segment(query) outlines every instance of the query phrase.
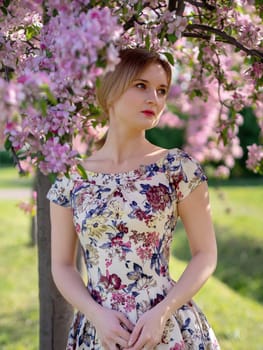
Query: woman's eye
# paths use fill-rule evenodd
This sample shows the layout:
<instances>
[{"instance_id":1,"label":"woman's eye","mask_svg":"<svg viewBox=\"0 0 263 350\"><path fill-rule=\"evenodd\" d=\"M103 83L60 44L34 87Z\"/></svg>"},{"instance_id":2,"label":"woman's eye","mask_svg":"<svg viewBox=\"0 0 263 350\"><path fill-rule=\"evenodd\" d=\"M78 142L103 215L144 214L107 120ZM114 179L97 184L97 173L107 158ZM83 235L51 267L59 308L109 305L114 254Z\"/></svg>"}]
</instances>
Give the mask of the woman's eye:
<instances>
[{"instance_id":1,"label":"woman's eye","mask_svg":"<svg viewBox=\"0 0 263 350\"><path fill-rule=\"evenodd\" d=\"M143 83L139 83L135 85L137 86L136 87L140 88L138 89L142 89L146 88L146 85Z\"/></svg>"},{"instance_id":2,"label":"woman's eye","mask_svg":"<svg viewBox=\"0 0 263 350\"><path fill-rule=\"evenodd\" d=\"M167 90L165 89L159 89L158 92L159 95L165 96L167 94Z\"/></svg>"}]
</instances>

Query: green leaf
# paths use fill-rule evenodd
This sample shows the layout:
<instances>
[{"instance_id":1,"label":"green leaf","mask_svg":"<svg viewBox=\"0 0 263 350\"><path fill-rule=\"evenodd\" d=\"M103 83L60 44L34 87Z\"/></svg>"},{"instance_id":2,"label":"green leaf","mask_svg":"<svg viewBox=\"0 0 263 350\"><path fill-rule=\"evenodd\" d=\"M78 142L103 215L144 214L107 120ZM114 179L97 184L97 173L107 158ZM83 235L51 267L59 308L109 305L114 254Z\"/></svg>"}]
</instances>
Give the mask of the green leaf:
<instances>
[{"instance_id":1,"label":"green leaf","mask_svg":"<svg viewBox=\"0 0 263 350\"><path fill-rule=\"evenodd\" d=\"M195 89L191 91L190 95L189 95L191 99L192 99L197 96L197 97L201 97L203 96L202 91L198 89Z\"/></svg>"},{"instance_id":2,"label":"green leaf","mask_svg":"<svg viewBox=\"0 0 263 350\"><path fill-rule=\"evenodd\" d=\"M134 8L138 15L143 9L143 6L142 1L138 1L134 6Z\"/></svg>"},{"instance_id":3,"label":"green leaf","mask_svg":"<svg viewBox=\"0 0 263 350\"><path fill-rule=\"evenodd\" d=\"M97 116L101 115L101 111L100 108L99 108L93 104L89 104L89 113L93 116Z\"/></svg>"},{"instance_id":4,"label":"green leaf","mask_svg":"<svg viewBox=\"0 0 263 350\"><path fill-rule=\"evenodd\" d=\"M52 105L56 105L58 102L54 95L52 93L48 85L44 84L41 87L41 91L43 91L45 93L48 100Z\"/></svg>"},{"instance_id":5,"label":"green leaf","mask_svg":"<svg viewBox=\"0 0 263 350\"><path fill-rule=\"evenodd\" d=\"M173 55L169 52L163 52L163 53L166 57L168 61L171 65L174 65L175 63Z\"/></svg>"},{"instance_id":6,"label":"green leaf","mask_svg":"<svg viewBox=\"0 0 263 350\"><path fill-rule=\"evenodd\" d=\"M174 43L175 43L175 42L177 39L176 35L174 34L167 34L167 38L169 42Z\"/></svg>"},{"instance_id":7,"label":"green leaf","mask_svg":"<svg viewBox=\"0 0 263 350\"><path fill-rule=\"evenodd\" d=\"M7 11L6 7L2 6L0 8L4 15L7 16L8 15L8 11Z\"/></svg>"},{"instance_id":8,"label":"green leaf","mask_svg":"<svg viewBox=\"0 0 263 350\"><path fill-rule=\"evenodd\" d=\"M26 33L26 38L27 40L31 40L34 37L38 35L40 31L40 27L39 27L35 25L31 25L27 27L26 26L25 35Z\"/></svg>"},{"instance_id":9,"label":"green leaf","mask_svg":"<svg viewBox=\"0 0 263 350\"><path fill-rule=\"evenodd\" d=\"M7 8L10 4L10 0L4 0L3 3L3 5Z\"/></svg>"},{"instance_id":10,"label":"green leaf","mask_svg":"<svg viewBox=\"0 0 263 350\"><path fill-rule=\"evenodd\" d=\"M145 39L145 45L148 51L149 49L150 51L150 45L151 45L150 41L150 37L148 33Z\"/></svg>"},{"instance_id":11,"label":"green leaf","mask_svg":"<svg viewBox=\"0 0 263 350\"><path fill-rule=\"evenodd\" d=\"M47 59L48 58L52 58L53 54L52 56L52 52L47 49L45 51Z\"/></svg>"},{"instance_id":12,"label":"green leaf","mask_svg":"<svg viewBox=\"0 0 263 350\"><path fill-rule=\"evenodd\" d=\"M47 102L44 98L40 98L42 99L37 100L37 104L36 106L38 110L42 113L42 115L46 117L47 115Z\"/></svg>"},{"instance_id":13,"label":"green leaf","mask_svg":"<svg viewBox=\"0 0 263 350\"><path fill-rule=\"evenodd\" d=\"M96 79L96 83L95 84L96 88L99 88L101 85L101 81L100 77L97 77Z\"/></svg>"},{"instance_id":14,"label":"green leaf","mask_svg":"<svg viewBox=\"0 0 263 350\"><path fill-rule=\"evenodd\" d=\"M8 151L11 149L12 145L11 140L10 142L9 138L7 138L4 144L5 149Z\"/></svg>"},{"instance_id":15,"label":"green leaf","mask_svg":"<svg viewBox=\"0 0 263 350\"><path fill-rule=\"evenodd\" d=\"M85 169L81 164L77 164L77 169L79 173L83 179L88 179L88 177Z\"/></svg>"},{"instance_id":16,"label":"green leaf","mask_svg":"<svg viewBox=\"0 0 263 350\"><path fill-rule=\"evenodd\" d=\"M58 14L58 10L57 9L53 9L52 14L53 17L56 17Z\"/></svg>"},{"instance_id":17,"label":"green leaf","mask_svg":"<svg viewBox=\"0 0 263 350\"><path fill-rule=\"evenodd\" d=\"M50 173L49 172L48 177L51 183L54 183L56 179L58 174L56 173Z\"/></svg>"},{"instance_id":18,"label":"green leaf","mask_svg":"<svg viewBox=\"0 0 263 350\"><path fill-rule=\"evenodd\" d=\"M228 137L228 128L226 127L221 133L221 137L223 141L224 146L226 146L228 143L229 142Z\"/></svg>"}]
</instances>

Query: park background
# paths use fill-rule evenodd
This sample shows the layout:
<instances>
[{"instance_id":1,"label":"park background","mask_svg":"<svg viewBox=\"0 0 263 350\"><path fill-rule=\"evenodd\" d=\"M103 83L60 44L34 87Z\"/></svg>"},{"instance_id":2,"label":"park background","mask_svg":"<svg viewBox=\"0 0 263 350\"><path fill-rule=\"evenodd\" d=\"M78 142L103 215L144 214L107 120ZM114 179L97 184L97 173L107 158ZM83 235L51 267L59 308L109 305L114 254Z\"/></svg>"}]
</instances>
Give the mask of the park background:
<instances>
[{"instance_id":1,"label":"park background","mask_svg":"<svg viewBox=\"0 0 263 350\"><path fill-rule=\"evenodd\" d=\"M218 266L213 276L196 296L195 300L206 314L217 335L223 350L262 350L263 346L263 238L262 234L263 220L263 206L262 202L263 194L263 178L248 171L245 166L246 152L246 146L257 138L259 132L253 113L249 109L243 111L244 122L239 131L240 140L244 151L244 157L238 160L228 179L217 179L212 176L214 164L210 163L202 164L209 178L209 182L213 219L216 231L218 246ZM0 151L0 235L1 239L0 256L0 350L37 350L39 342L39 317L37 251L37 246L32 244L31 229L32 217L21 210L21 202L29 202L33 191L33 177L19 177L18 172L14 167L10 155L5 151ZM181 274L190 255L188 248L187 239L180 221L175 233L172 247L171 272L175 279ZM153 142L168 148L177 147L183 147L184 139L184 130L166 127L152 129L147 136Z\"/></svg>"}]
</instances>

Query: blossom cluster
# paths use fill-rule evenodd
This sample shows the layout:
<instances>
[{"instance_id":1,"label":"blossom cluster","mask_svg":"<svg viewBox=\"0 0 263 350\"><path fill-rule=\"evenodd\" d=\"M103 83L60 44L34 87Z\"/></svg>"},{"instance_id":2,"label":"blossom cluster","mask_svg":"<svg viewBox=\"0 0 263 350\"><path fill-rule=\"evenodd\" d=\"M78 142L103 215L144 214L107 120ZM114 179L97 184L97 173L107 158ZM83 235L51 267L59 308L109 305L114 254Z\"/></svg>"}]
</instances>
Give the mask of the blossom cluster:
<instances>
[{"instance_id":1,"label":"blossom cluster","mask_svg":"<svg viewBox=\"0 0 263 350\"><path fill-rule=\"evenodd\" d=\"M32 216L33 218L36 214L36 210L37 192L35 191L33 191L32 196L29 201L21 201L18 203L18 207L26 214L28 214Z\"/></svg>"},{"instance_id":2,"label":"blossom cluster","mask_svg":"<svg viewBox=\"0 0 263 350\"><path fill-rule=\"evenodd\" d=\"M3 111L2 117L6 124L4 132L14 150L18 152L21 159L40 155L36 163L44 174L63 172L78 161L76 157L77 153L72 147L72 135L77 132L89 140L90 135L96 139L99 129L86 127L86 136L82 129L88 124L86 116L76 110L76 103L82 103L82 110L89 105L93 98L84 100L94 86L97 76L105 70L113 69L115 64L119 61L117 49L111 43L118 38L122 29L117 23L116 17L112 16L108 8L94 8L87 12L81 12L79 5L88 4L87 1L70 2L60 3L61 12L51 17L47 25L42 28L40 38L40 44L36 54L30 56L17 67L17 73L21 73L15 81L8 83L3 80L0 81L0 93L4 95L2 99ZM21 25L21 35L25 39L26 28ZM73 10L74 5L75 17L68 9ZM2 60L3 64L7 65L10 61ZM10 27L6 28L5 33L9 33ZM29 13L30 7L24 13ZM10 14L13 8L9 8ZM5 59L9 60L6 54ZM35 18L40 19L35 14Z\"/></svg>"},{"instance_id":3,"label":"blossom cluster","mask_svg":"<svg viewBox=\"0 0 263 350\"><path fill-rule=\"evenodd\" d=\"M21 159L32 159L44 174L65 172L78 161L79 149L83 153L101 133L98 110L95 104L94 87L99 77L108 70L112 70L119 61L118 48L129 46L141 46L157 50L165 55L172 64L175 60L175 78L169 103L173 103L178 115L172 119L173 114L167 110L161 123L186 128L186 149L200 161L211 160L219 164L217 173L226 176L234 164L234 159L242 155L238 137L238 129L243 120L239 112L246 106L254 106L259 125L263 131L263 112L262 95L263 65L259 58L262 47L262 24L253 1L235 1L227 9L223 1L213 2L208 6L198 7L198 2L186 5L183 13L167 9L167 1L134 0L130 1L108 1L106 5L96 0L54 0L45 2L45 25L42 24L42 1L19 0L5 3L2 9L4 16L0 23L0 105L1 111L0 128L10 143ZM263 157L262 153L251 146L247 167L257 169ZM234 43L238 41L242 54L234 50ZM179 119L182 114L189 116L186 120ZM234 38L229 44L225 44L230 37Z\"/></svg>"},{"instance_id":4,"label":"blossom cluster","mask_svg":"<svg viewBox=\"0 0 263 350\"><path fill-rule=\"evenodd\" d=\"M118 25L116 17L112 16L110 10L106 7L103 8L93 8L87 12L80 12L75 10L76 16L64 10L54 17L51 17L48 23L43 29L41 33L41 41L42 57L37 57L35 68L48 70L50 78L54 83L53 89L61 96L61 91L65 97L70 94L85 96L84 88L93 88L97 77L103 72L102 67L111 70L118 62L118 52L112 43L119 38L122 31L122 27Z\"/></svg>"},{"instance_id":5,"label":"blossom cluster","mask_svg":"<svg viewBox=\"0 0 263 350\"><path fill-rule=\"evenodd\" d=\"M245 107L253 107L262 131L263 113L261 99L262 91L255 76L257 73L257 78L262 79L261 62L249 64L240 53L235 52L231 46L226 46L220 43L215 44L214 39L196 47L184 38L176 41L174 45L174 55L178 72L170 94L171 104L176 106L177 111L181 114L188 115L188 119L185 123L186 127L187 150L201 161L212 161L220 166L216 173L225 176L230 173L229 169L234 166L235 159L243 156L238 135L239 127L242 123L242 117L239 112ZM178 116L175 120L177 125ZM172 117L170 122L172 125Z\"/></svg>"},{"instance_id":6,"label":"blossom cluster","mask_svg":"<svg viewBox=\"0 0 263 350\"><path fill-rule=\"evenodd\" d=\"M41 4L37 1L19 0L17 1L11 1L8 7L6 8L2 5L2 11L6 10L6 15L2 14L0 24L0 67L4 65L16 70L29 56L33 55L38 48L38 41L36 39L42 27ZM16 64L19 59L19 65Z\"/></svg>"},{"instance_id":7,"label":"blossom cluster","mask_svg":"<svg viewBox=\"0 0 263 350\"><path fill-rule=\"evenodd\" d=\"M247 167L253 171L256 172L263 174L263 146L262 146L254 144L249 146L248 147L248 152L249 156L247 162Z\"/></svg>"}]
</instances>

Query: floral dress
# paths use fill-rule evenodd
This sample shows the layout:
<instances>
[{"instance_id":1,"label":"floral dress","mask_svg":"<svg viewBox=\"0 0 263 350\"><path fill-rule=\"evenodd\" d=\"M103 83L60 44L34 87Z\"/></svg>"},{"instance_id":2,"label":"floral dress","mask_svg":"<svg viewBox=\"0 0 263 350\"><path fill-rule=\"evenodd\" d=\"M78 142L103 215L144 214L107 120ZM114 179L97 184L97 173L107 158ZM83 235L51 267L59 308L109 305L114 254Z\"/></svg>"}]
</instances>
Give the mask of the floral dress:
<instances>
[{"instance_id":1,"label":"floral dress","mask_svg":"<svg viewBox=\"0 0 263 350\"><path fill-rule=\"evenodd\" d=\"M177 203L189 195L206 178L199 164L186 153L178 149L171 149L158 161L131 171L119 173L99 173L87 171L88 178L84 179L76 172L72 172L70 178L64 177L58 178L48 193L48 199L59 205L72 208L75 228L81 244L87 270L88 278L87 288L92 297L102 306L123 312L134 325L140 316L161 301L176 282L171 279L169 272L169 252L178 217L177 210ZM189 301L175 312L166 324L161 343L156 346L154 350L220 350L216 338L204 315L193 301ZM67 350L99 350L103 349L94 327L84 314L76 312L68 337Z\"/></svg>"}]
</instances>

